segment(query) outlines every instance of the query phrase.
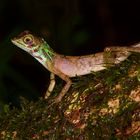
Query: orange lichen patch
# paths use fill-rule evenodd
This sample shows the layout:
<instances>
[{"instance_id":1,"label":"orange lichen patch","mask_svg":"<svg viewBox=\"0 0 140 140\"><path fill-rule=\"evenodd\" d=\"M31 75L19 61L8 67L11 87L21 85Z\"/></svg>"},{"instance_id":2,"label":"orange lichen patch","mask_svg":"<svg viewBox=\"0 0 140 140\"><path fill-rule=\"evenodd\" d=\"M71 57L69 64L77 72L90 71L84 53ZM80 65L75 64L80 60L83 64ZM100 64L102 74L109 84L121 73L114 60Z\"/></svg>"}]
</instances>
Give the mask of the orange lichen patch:
<instances>
[{"instance_id":1,"label":"orange lichen patch","mask_svg":"<svg viewBox=\"0 0 140 140\"><path fill-rule=\"evenodd\" d=\"M16 138L17 134L17 131L13 131L12 133L12 135L13 133L12 138Z\"/></svg>"},{"instance_id":2,"label":"orange lichen patch","mask_svg":"<svg viewBox=\"0 0 140 140\"><path fill-rule=\"evenodd\" d=\"M6 132L4 131L2 131L0 136L3 140L5 138L6 134Z\"/></svg>"},{"instance_id":3,"label":"orange lichen patch","mask_svg":"<svg viewBox=\"0 0 140 140\"><path fill-rule=\"evenodd\" d=\"M102 116L113 113L115 113L113 114L117 113L117 112L119 108L119 99L110 99L108 102L108 107L104 108L103 108L99 111L99 115Z\"/></svg>"},{"instance_id":4,"label":"orange lichen patch","mask_svg":"<svg viewBox=\"0 0 140 140\"><path fill-rule=\"evenodd\" d=\"M80 123L82 122L78 123L77 122L76 127L80 129L84 129L87 125L86 123Z\"/></svg>"},{"instance_id":5,"label":"orange lichen patch","mask_svg":"<svg viewBox=\"0 0 140 140\"><path fill-rule=\"evenodd\" d=\"M32 136L32 139L39 140L40 139L39 135L35 134Z\"/></svg>"},{"instance_id":6,"label":"orange lichen patch","mask_svg":"<svg viewBox=\"0 0 140 140\"><path fill-rule=\"evenodd\" d=\"M17 131L13 131L11 135L11 132L2 131L0 134L0 138L5 139L7 139L9 137L10 138L11 136L12 139L16 138L17 134Z\"/></svg>"},{"instance_id":7,"label":"orange lichen patch","mask_svg":"<svg viewBox=\"0 0 140 140\"><path fill-rule=\"evenodd\" d=\"M126 131L126 133L127 135L139 133L140 131L140 121L134 121L133 123L132 121L131 127L129 127Z\"/></svg>"},{"instance_id":8,"label":"orange lichen patch","mask_svg":"<svg viewBox=\"0 0 140 140\"><path fill-rule=\"evenodd\" d=\"M67 118L70 123L74 124L77 128L84 129L85 128L87 124L82 122L81 119L81 115L82 115L80 111L81 110L74 110L70 112L65 112L64 114L66 118Z\"/></svg>"},{"instance_id":9,"label":"orange lichen patch","mask_svg":"<svg viewBox=\"0 0 140 140\"><path fill-rule=\"evenodd\" d=\"M132 90L129 96L129 98L130 98L135 101L138 102L140 102L140 86L139 86L134 90Z\"/></svg>"},{"instance_id":10,"label":"orange lichen patch","mask_svg":"<svg viewBox=\"0 0 140 140\"><path fill-rule=\"evenodd\" d=\"M67 116L67 118L71 123L76 124L80 122L80 110L74 110L70 112L65 112L64 114L66 118Z\"/></svg>"},{"instance_id":11,"label":"orange lichen patch","mask_svg":"<svg viewBox=\"0 0 140 140\"><path fill-rule=\"evenodd\" d=\"M121 91L122 89L122 88L121 84L116 84L113 89L113 90L117 91Z\"/></svg>"},{"instance_id":12,"label":"orange lichen patch","mask_svg":"<svg viewBox=\"0 0 140 140\"><path fill-rule=\"evenodd\" d=\"M129 69L128 74L129 77L134 77L138 75L138 71L136 69L136 65L134 65Z\"/></svg>"},{"instance_id":13,"label":"orange lichen patch","mask_svg":"<svg viewBox=\"0 0 140 140\"><path fill-rule=\"evenodd\" d=\"M109 113L113 113L111 112L116 113L118 111L119 105L119 99L112 99L108 101L109 111Z\"/></svg>"},{"instance_id":14,"label":"orange lichen patch","mask_svg":"<svg viewBox=\"0 0 140 140\"><path fill-rule=\"evenodd\" d=\"M99 113L100 116L104 116L104 115L108 114L108 108L102 108Z\"/></svg>"},{"instance_id":15,"label":"orange lichen patch","mask_svg":"<svg viewBox=\"0 0 140 140\"><path fill-rule=\"evenodd\" d=\"M49 131L43 131L43 134L41 135L46 136L49 134Z\"/></svg>"},{"instance_id":16,"label":"orange lichen patch","mask_svg":"<svg viewBox=\"0 0 140 140\"><path fill-rule=\"evenodd\" d=\"M122 88L123 87L119 84L115 85L115 87L116 90L121 90Z\"/></svg>"},{"instance_id":17,"label":"orange lichen patch","mask_svg":"<svg viewBox=\"0 0 140 140\"><path fill-rule=\"evenodd\" d=\"M111 108L117 107L118 109L119 105L119 99L112 99L108 101L108 106Z\"/></svg>"}]
</instances>

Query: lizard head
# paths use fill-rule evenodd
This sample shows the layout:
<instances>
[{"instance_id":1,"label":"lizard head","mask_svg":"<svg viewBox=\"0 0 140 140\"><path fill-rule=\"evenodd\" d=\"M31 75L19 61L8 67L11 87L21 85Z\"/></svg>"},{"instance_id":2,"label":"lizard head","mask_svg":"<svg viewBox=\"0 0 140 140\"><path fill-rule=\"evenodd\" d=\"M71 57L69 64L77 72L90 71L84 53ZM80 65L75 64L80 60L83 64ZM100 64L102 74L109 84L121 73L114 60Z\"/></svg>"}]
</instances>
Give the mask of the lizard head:
<instances>
[{"instance_id":1,"label":"lizard head","mask_svg":"<svg viewBox=\"0 0 140 140\"><path fill-rule=\"evenodd\" d=\"M29 53L37 52L39 49L39 48L41 45L42 44L45 42L43 39L32 34L28 31L25 31L21 33L21 34L16 37L12 39L11 40L14 45L15 43L15 45Z\"/></svg>"},{"instance_id":2,"label":"lizard head","mask_svg":"<svg viewBox=\"0 0 140 140\"><path fill-rule=\"evenodd\" d=\"M16 46L29 53L34 57L40 61L41 61L41 63L47 59L48 60L52 60L53 55L54 57L54 52L44 39L39 37L32 34L28 31L25 31L23 32L19 35L16 37L12 39L11 38L12 43L16 45Z\"/></svg>"}]
</instances>

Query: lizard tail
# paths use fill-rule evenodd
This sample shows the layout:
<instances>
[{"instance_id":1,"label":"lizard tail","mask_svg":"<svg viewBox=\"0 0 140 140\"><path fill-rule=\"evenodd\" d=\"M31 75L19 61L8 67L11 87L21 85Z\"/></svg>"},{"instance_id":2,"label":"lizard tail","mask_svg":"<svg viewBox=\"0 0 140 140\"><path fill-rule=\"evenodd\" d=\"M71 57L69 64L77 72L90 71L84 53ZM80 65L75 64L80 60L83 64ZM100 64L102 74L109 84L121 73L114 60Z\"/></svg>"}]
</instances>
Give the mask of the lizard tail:
<instances>
[{"instance_id":1,"label":"lizard tail","mask_svg":"<svg viewBox=\"0 0 140 140\"><path fill-rule=\"evenodd\" d=\"M140 48L140 42L133 45L130 46L132 47L136 47Z\"/></svg>"}]
</instances>

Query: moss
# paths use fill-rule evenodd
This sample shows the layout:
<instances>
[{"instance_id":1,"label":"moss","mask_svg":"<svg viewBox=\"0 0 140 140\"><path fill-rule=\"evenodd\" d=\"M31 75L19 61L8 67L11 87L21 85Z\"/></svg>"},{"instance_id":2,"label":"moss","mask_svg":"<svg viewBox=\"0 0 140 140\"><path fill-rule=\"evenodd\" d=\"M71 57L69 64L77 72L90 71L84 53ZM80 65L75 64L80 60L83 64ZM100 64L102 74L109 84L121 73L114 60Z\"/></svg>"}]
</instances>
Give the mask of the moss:
<instances>
[{"instance_id":1,"label":"moss","mask_svg":"<svg viewBox=\"0 0 140 140\"><path fill-rule=\"evenodd\" d=\"M87 140L94 139L98 140L102 139L107 140L116 140L127 139L131 140L140 138L140 109L139 105L140 99L140 83L139 78L140 62L140 58L139 54L135 53L130 56L127 60L113 67L111 67L106 70L99 72L80 77L73 78L73 84L67 95L63 98L61 102L57 104L53 103L53 100L59 89L60 88L56 88L53 95L47 100L41 98L35 102L31 101L21 98L21 109L13 108L12 109L7 105L4 106L4 112L0 116L0 138L6 140L15 140L24 139L31 140L44 139L55 140L59 139L70 140L82 140L80 139Z\"/></svg>"}]
</instances>

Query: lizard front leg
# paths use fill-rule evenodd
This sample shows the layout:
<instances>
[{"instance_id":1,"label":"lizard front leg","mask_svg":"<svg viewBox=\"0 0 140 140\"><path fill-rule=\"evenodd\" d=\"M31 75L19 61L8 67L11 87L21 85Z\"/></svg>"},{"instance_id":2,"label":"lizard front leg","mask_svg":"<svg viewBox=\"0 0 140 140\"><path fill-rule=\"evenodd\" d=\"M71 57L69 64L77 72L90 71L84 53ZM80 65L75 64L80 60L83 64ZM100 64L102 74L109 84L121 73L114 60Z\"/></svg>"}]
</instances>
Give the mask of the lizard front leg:
<instances>
[{"instance_id":1,"label":"lizard front leg","mask_svg":"<svg viewBox=\"0 0 140 140\"><path fill-rule=\"evenodd\" d=\"M49 86L47 90L44 98L47 99L50 95L54 88L55 84L55 75L56 74L52 73L50 75L50 82Z\"/></svg>"},{"instance_id":2,"label":"lizard front leg","mask_svg":"<svg viewBox=\"0 0 140 140\"><path fill-rule=\"evenodd\" d=\"M65 86L64 86L59 94L56 98L55 101L56 103L60 102L63 97L69 89L71 85L72 82L70 78L66 75L60 72L55 73L62 79L66 82ZM50 95L54 88L55 84L55 75L56 74L52 73L50 75L50 83L44 98L47 99Z\"/></svg>"}]
</instances>

